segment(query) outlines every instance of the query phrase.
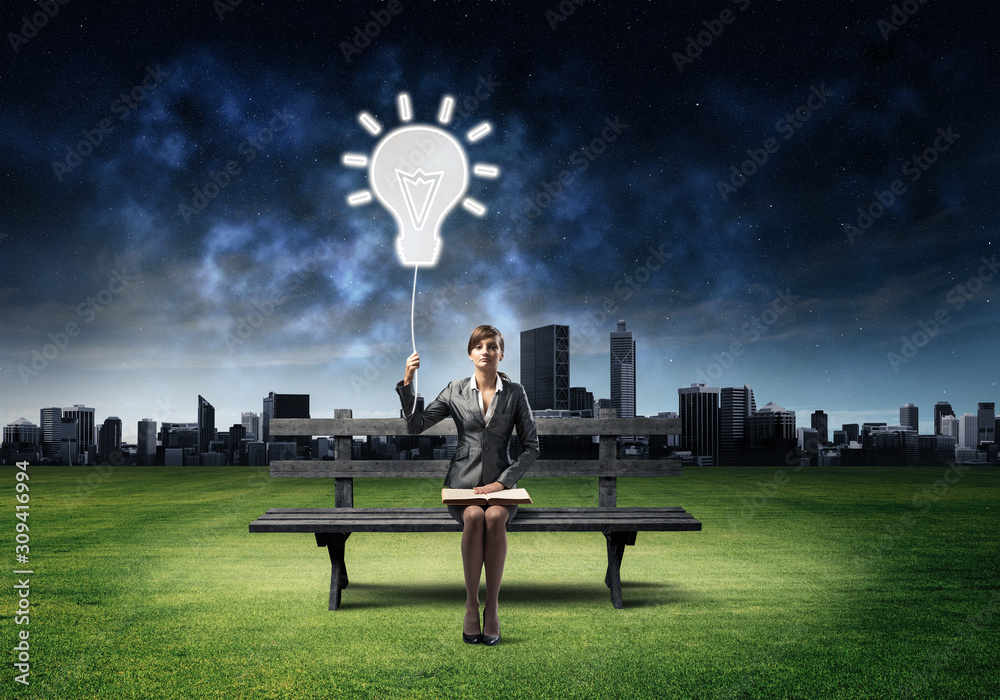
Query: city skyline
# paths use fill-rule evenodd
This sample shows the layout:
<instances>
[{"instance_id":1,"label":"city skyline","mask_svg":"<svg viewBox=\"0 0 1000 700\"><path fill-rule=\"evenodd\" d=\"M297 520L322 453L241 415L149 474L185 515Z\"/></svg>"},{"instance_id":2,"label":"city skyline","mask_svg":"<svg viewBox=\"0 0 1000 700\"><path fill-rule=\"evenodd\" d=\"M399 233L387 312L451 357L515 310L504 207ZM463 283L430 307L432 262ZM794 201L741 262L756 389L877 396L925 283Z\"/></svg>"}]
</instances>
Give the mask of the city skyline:
<instances>
[{"instance_id":1,"label":"city skyline","mask_svg":"<svg viewBox=\"0 0 1000 700\"><path fill-rule=\"evenodd\" d=\"M962 416L981 410L981 403L992 403L981 399L974 402L975 406L970 406L968 410L963 410L962 404L957 408L949 402L939 401L920 412L920 403L910 402L900 403L896 410L881 411L874 409L863 408L859 410L839 410L821 406L801 408L794 408L797 404L786 402L788 410L796 412L796 421L805 420L806 416L810 416L810 426L804 426L797 423L800 427L811 427L815 416L809 415L818 411L823 412L832 432L839 425L847 424L882 423L889 425L905 425L903 419L904 411L912 413L915 408L920 420L917 428L918 434L938 434L937 427L940 416L938 409L944 405L955 412L955 416L960 420ZM196 401L196 408L192 413L195 424L201 424L201 414L204 407L211 412L212 426L219 430L228 430L231 425L246 425L247 413L256 413L263 424L269 395L262 396L259 400L261 407L258 412L254 410L247 411L248 407L235 405L232 401L226 401L220 404L228 407L222 415L232 415L238 417L231 421L223 416L215 426L214 418L216 414L215 406L198 393ZM185 410L182 406L171 403L158 405L151 415L144 415L134 421L122 420L123 427L122 431L123 441L134 444L138 441L139 423L152 416L156 426L163 422L184 422ZM691 388L700 383L692 381L688 384L675 387L675 392L672 396L673 402L665 401L661 404L648 398L641 404L651 407L645 412L637 411L638 415L654 416L662 412L676 411L677 407L677 399L676 390L683 390ZM317 413L315 417L332 417L334 408L351 408L354 412L355 417L396 417L399 410L379 411L367 414L349 405L345 406L338 405L332 407L325 413ZM753 385L731 386L716 383L707 386L724 391L728 389L738 390L749 389L748 398L744 399L742 405L751 406L756 402ZM26 415L0 419L4 426L11 425L22 418L40 427L45 420L40 414L50 406L40 406L34 411L40 415L38 423ZM610 399L610 390L606 396L594 391L591 383L581 383L578 376L570 375L567 385L584 388L594 395L595 399ZM623 338L623 320L617 320L614 331L609 331L609 358L617 336ZM57 406L63 410L86 407L96 413L90 418L95 436L100 414L95 408L86 404L75 404L71 407ZM551 335L553 329L562 328L567 330L565 326L550 326L519 332L520 339L527 337L534 339L536 331L546 331ZM628 335L633 353L640 357L641 340L636 342L630 329ZM520 379L518 370L511 372L509 366L500 368L508 371L516 382ZM642 395L638 388L643 383L638 379L645 379L640 372L636 381L636 396ZM509 357L512 352L510 346L511 340L506 340L508 347L504 357ZM776 404L785 400L781 397L767 401ZM553 352L554 348L551 344L546 352ZM384 374L391 375L391 371L387 369ZM863 416L865 420L850 417ZM573 358L571 348L567 354ZM420 395L426 399L426 395L422 391ZM107 417L119 417L117 413ZM521 356L520 347L516 356ZM899 419L894 421L893 414ZM269 394L274 395L273 389ZM618 340L619 346L622 341Z\"/></svg>"},{"instance_id":2,"label":"city skyline","mask_svg":"<svg viewBox=\"0 0 1000 700\"><path fill-rule=\"evenodd\" d=\"M572 3L573 11L511 0L467 8L457 4L350 6L224 5L199 2L67 4L42 26L22 26L26 10L12 7L5 22L9 55L0 85L11 98L0 105L0 204L0 422L35 418L40 407L87 405L120 418L131 442L141 418L192 422L198 394L214 405L217 425L234 425L270 391L311 394L316 417L347 406L364 416L397 416L395 385L409 352L413 271L398 264L394 218L377 206L351 208L345 198L365 186L364 174L341 163L344 152L367 152L374 141L357 119L363 109L388 128L398 122L396 96L407 92L415 122L433 122L443 95L456 99L449 131L462 137L482 121L492 124L491 137L469 146L470 158L499 168L498 178L475 182L482 219L458 207L443 221L438 264L420 270L413 309L422 394L431 396L466 371L466 342L473 327L488 322L503 330L509 351L500 368L519 376L519 332L548 325L569 326L573 385L610 399L606 335L624 318L636 338L637 414L674 410L676 389L700 382L719 387L753 386L758 406L773 402L803 416L822 409L833 425L879 421L894 423L902 403L920 406L920 434L929 433L933 405L946 399L962 414L1000 395L996 291L1000 287L997 118L1000 94L982 87L997 58L985 28L996 23L987 6L920 4L899 24L888 7L762 5L746 2L707 4Z\"/></svg>"}]
</instances>

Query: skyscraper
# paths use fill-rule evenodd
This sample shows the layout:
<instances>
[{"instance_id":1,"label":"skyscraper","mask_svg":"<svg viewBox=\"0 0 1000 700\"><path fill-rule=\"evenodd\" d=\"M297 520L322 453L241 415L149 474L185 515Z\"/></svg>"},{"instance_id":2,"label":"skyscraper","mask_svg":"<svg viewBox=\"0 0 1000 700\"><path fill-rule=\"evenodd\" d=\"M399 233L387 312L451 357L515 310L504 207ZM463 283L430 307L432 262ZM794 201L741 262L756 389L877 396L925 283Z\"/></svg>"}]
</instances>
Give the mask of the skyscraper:
<instances>
[{"instance_id":1,"label":"skyscraper","mask_svg":"<svg viewBox=\"0 0 1000 700\"><path fill-rule=\"evenodd\" d=\"M309 418L309 394L278 394L272 391L263 400L263 408L261 416L261 438L265 443L279 438L270 436L270 418Z\"/></svg>"},{"instance_id":2,"label":"skyscraper","mask_svg":"<svg viewBox=\"0 0 1000 700\"><path fill-rule=\"evenodd\" d=\"M156 428L156 423L154 419L144 418L138 422L137 431L137 454L136 458L138 466L150 466L154 465L157 451Z\"/></svg>"},{"instance_id":3,"label":"skyscraper","mask_svg":"<svg viewBox=\"0 0 1000 700\"><path fill-rule=\"evenodd\" d=\"M959 435L958 446L973 449L977 448L979 435L978 426L978 418L977 414L967 413L960 418L959 427Z\"/></svg>"},{"instance_id":4,"label":"skyscraper","mask_svg":"<svg viewBox=\"0 0 1000 700\"><path fill-rule=\"evenodd\" d=\"M585 387L570 387L570 410L577 411L589 410L592 414L594 410L594 397L592 392L587 391Z\"/></svg>"},{"instance_id":5,"label":"skyscraper","mask_svg":"<svg viewBox=\"0 0 1000 700\"><path fill-rule=\"evenodd\" d=\"M957 442L959 436L959 432L960 419L953 414L946 414L941 416L940 423L940 434L943 435L955 437Z\"/></svg>"},{"instance_id":6,"label":"skyscraper","mask_svg":"<svg viewBox=\"0 0 1000 700\"><path fill-rule=\"evenodd\" d=\"M772 402L770 402L751 414L751 444L759 444L762 440L775 439L787 439L796 440L797 436L794 411L790 411Z\"/></svg>"},{"instance_id":7,"label":"skyscraper","mask_svg":"<svg viewBox=\"0 0 1000 700\"><path fill-rule=\"evenodd\" d=\"M955 416L954 410L948 401L938 401L934 408L934 435L947 434L942 431L941 424L941 418L946 415Z\"/></svg>"},{"instance_id":8,"label":"skyscraper","mask_svg":"<svg viewBox=\"0 0 1000 700\"><path fill-rule=\"evenodd\" d=\"M60 451L62 432L61 422L62 414L62 409L57 407L50 407L40 409L40 426L42 429L42 447L43 457L53 460L58 460Z\"/></svg>"},{"instance_id":9,"label":"skyscraper","mask_svg":"<svg viewBox=\"0 0 1000 700\"><path fill-rule=\"evenodd\" d=\"M919 410L917 406L911 403L907 403L899 408L899 426L908 426L910 429L919 433Z\"/></svg>"},{"instance_id":10,"label":"skyscraper","mask_svg":"<svg viewBox=\"0 0 1000 700\"><path fill-rule=\"evenodd\" d=\"M255 441L260 438L259 421L259 416L253 412L243 412L241 415L241 423L245 430L246 438Z\"/></svg>"},{"instance_id":11,"label":"skyscraper","mask_svg":"<svg viewBox=\"0 0 1000 700\"><path fill-rule=\"evenodd\" d=\"M818 439L820 445L828 443L828 417L823 410L816 410L811 417L811 428L817 430Z\"/></svg>"},{"instance_id":12,"label":"skyscraper","mask_svg":"<svg viewBox=\"0 0 1000 700\"><path fill-rule=\"evenodd\" d=\"M77 431L76 439L78 454L89 454L95 445L96 439L95 409L77 404L70 408L62 408L62 420L69 418L77 421ZM79 463L74 457L73 464Z\"/></svg>"},{"instance_id":13,"label":"skyscraper","mask_svg":"<svg viewBox=\"0 0 1000 700\"><path fill-rule=\"evenodd\" d=\"M719 417L719 450L717 464L727 466L737 466L745 463L744 450L749 441L749 420L751 413L756 410L755 399L751 387L745 385L741 387L727 387L721 389Z\"/></svg>"},{"instance_id":14,"label":"skyscraper","mask_svg":"<svg viewBox=\"0 0 1000 700\"><path fill-rule=\"evenodd\" d=\"M198 455L209 452L209 443L215 439L215 408L199 394L198 399L198 418L197 422L198 430Z\"/></svg>"},{"instance_id":15,"label":"skyscraper","mask_svg":"<svg viewBox=\"0 0 1000 700\"><path fill-rule=\"evenodd\" d=\"M720 389L715 387L707 387L703 384L697 383L687 388L678 388L679 414L681 421L681 450L690 450L694 456L711 456L713 465L718 465L720 428L719 423L719 411Z\"/></svg>"},{"instance_id":16,"label":"skyscraper","mask_svg":"<svg viewBox=\"0 0 1000 700\"><path fill-rule=\"evenodd\" d=\"M533 410L558 409L566 410L570 409L569 386L570 357L569 350L569 326L561 325L549 325L543 327L522 331L520 335L520 359L521 383L524 387L529 404Z\"/></svg>"},{"instance_id":17,"label":"skyscraper","mask_svg":"<svg viewBox=\"0 0 1000 700\"><path fill-rule=\"evenodd\" d=\"M261 428L264 442L293 442L297 444L300 458L309 451L311 436L298 436L270 435L270 419L275 418L310 418L310 394L279 394L272 391L263 400L263 409L261 419Z\"/></svg>"},{"instance_id":18,"label":"skyscraper","mask_svg":"<svg viewBox=\"0 0 1000 700\"><path fill-rule=\"evenodd\" d=\"M115 453L119 453L117 458L120 459L120 452L122 440L122 420L116 416L112 416L107 418L99 429L98 452L98 457L103 460L111 460L115 457Z\"/></svg>"},{"instance_id":19,"label":"skyscraper","mask_svg":"<svg viewBox=\"0 0 1000 700\"><path fill-rule=\"evenodd\" d=\"M978 405L978 413L977 417L978 429L978 443L986 442L991 443L995 442L995 420L996 418L994 402L980 402Z\"/></svg>"},{"instance_id":20,"label":"skyscraper","mask_svg":"<svg viewBox=\"0 0 1000 700\"><path fill-rule=\"evenodd\" d=\"M610 379L612 408L616 409L618 418L636 417L636 346L631 331L626 331L626 321L618 320L617 330L610 333ZM715 401L716 410L718 406L718 391L716 387ZM718 437L716 416L716 430L715 434L716 446ZM717 448L709 454L717 455Z\"/></svg>"}]
</instances>

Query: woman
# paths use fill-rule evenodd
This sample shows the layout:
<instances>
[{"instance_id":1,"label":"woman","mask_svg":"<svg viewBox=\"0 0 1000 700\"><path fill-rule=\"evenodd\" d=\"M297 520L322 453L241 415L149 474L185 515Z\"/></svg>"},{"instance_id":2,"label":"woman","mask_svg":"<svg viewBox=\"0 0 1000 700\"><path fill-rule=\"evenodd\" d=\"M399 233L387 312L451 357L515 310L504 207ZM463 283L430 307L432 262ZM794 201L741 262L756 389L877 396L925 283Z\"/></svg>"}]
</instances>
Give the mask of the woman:
<instances>
[{"instance_id":1,"label":"woman","mask_svg":"<svg viewBox=\"0 0 1000 700\"><path fill-rule=\"evenodd\" d=\"M469 358L475 369L472 377L453 380L425 410L414 411L414 397L411 382L421 362L416 352L406 360L404 378L397 386L409 434L418 434L450 415L454 419L458 433L458 443L444 482L448 488L473 488L475 493L486 494L515 487L517 481L533 463L539 452L535 425L524 389L497 368L504 355L504 338L494 326L480 325L472 332L468 345ZM500 642L498 598L507 549L506 526L516 514L517 506L449 506L449 512L463 527L461 548L467 597L462 639L469 644L482 643L492 646ZM515 426L523 451L515 461L509 461L508 444ZM485 564L487 596L480 628L479 607L479 584Z\"/></svg>"}]
</instances>

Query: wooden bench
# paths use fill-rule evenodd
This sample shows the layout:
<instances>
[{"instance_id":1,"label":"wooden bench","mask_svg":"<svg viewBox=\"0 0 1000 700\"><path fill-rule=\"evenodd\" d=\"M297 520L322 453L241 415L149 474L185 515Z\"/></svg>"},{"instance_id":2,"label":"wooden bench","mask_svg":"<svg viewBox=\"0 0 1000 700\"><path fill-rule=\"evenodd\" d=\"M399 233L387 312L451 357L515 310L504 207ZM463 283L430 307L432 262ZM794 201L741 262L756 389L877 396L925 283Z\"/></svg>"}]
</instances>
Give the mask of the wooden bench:
<instances>
[{"instance_id":1,"label":"wooden bench","mask_svg":"<svg viewBox=\"0 0 1000 700\"><path fill-rule=\"evenodd\" d=\"M314 533L318 547L327 547L331 562L330 611L339 608L342 590L348 585L345 557L345 542L352 532L461 532L461 527L444 508L353 508L353 477L376 478L427 477L443 480L448 464L448 460L351 460L353 435L407 435L403 419L352 419L350 409L337 409L334 419L270 419L270 433L285 435L334 435L334 460L273 461L270 466L271 477L296 478L323 477L335 479L335 508L272 508L249 525L250 533ZM678 419L652 418L613 419L541 418L536 420L538 436L599 435L599 457L595 460L537 459L524 477L598 477L598 507L558 507L522 506L508 528L510 532L601 532L606 536L607 566L605 578L614 608L623 608L620 571L625 546L634 545L638 531L701 531L701 523L680 507L617 507L617 476L680 476L681 468L675 461L617 459L617 435L659 435L678 434ZM446 419L420 435L456 435L454 423Z\"/></svg>"}]
</instances>

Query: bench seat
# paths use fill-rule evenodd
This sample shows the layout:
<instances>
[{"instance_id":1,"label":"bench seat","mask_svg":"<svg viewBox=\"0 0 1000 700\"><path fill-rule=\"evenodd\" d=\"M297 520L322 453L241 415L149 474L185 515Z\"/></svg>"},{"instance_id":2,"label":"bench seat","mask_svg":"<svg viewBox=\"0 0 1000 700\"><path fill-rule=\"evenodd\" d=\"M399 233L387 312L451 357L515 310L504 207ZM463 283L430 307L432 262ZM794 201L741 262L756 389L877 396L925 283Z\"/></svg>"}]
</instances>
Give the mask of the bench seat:
<instances>
[{"instance_id":1,"label":"bench seat","mask_svg":"<svg viewBox=\"0 0 1000 700\"><path fill-rule=\"evenodd\" d=\"M352 532L461 532L461 527L444 508L346 508L271 508L248 526L251 533L314 533L318 547L328 547L332 567L329 609L334 611L340 606L341 592L348 584L344 555L346 540ZM605 583L611 590L612 605L616 608L622 608L620 568L625 546L634 544L637 531L701 531L702 524L681 507L575 507L553 508L522 506L508 528L508 532L601 532L606 536L608 560Z\"/></svg>"}]
</instances>

